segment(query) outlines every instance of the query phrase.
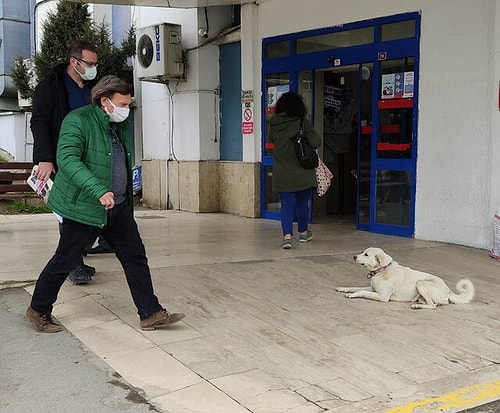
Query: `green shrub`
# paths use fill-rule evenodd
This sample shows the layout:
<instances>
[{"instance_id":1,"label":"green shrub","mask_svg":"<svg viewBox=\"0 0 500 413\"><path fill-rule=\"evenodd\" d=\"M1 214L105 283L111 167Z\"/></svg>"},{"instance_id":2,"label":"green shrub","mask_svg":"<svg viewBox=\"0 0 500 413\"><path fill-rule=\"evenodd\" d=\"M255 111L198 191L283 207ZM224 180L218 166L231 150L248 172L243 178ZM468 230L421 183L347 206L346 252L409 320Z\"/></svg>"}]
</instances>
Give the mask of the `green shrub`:
<instances>
[{"instance_id":1,"label":"green shrub","mask_svg":"<svg viewBox=\"0 0 500 413\"><path fill-rule=\"evenodd\" d=\"M29 203L24 200L16 200L6 207L6 210L11 213L29 213L33 214L44 213L48 213L52 211L45 205L41 205L37 206Z\"/></svg>"},{"instance_id":2,"label":"green shrub","mask_svg":"<svg viewBox=\"0 0 500 413\"><path fill-rule=\"evenodd\" d=\"M87 4L65 0L61 0L54 12L49 12L42 26L43 34L40 50L32 57L33 71L30 71L23 61L25 57L17 57L10 75L22 98L27 99L32 98L37 81L45 78L56 64L65 62L67 50L70 44L77 40L87 40L96 45L98 52L99 67L96 80L105 75L110 74L116 75L130 84L133 84L133 69L130 63L129 58L135 55L135 30L133 26L128 29L127 36L119 47L115 46L111 39L111 34L109 28L104 22L99 24L92 21Z\"/></svg>"}]
</instances>

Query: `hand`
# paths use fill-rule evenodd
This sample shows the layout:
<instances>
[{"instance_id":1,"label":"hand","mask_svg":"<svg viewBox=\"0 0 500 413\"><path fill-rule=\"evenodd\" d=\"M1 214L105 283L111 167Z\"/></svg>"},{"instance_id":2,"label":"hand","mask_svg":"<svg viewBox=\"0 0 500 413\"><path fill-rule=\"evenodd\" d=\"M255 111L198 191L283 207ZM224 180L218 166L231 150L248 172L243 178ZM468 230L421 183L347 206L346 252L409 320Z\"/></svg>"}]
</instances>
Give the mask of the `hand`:
<instances>
[{"instance_id":1,"label":"hand","mask_svg":"<svg viewBox=\"0 0 500 413\"><path fill-rule=\"evenodd\" d=\"M350 172L353 177L357 179L358 178L357 171L356 169L351 169L351 171Z\"/></svg>"},{"instance_id":2,"label":"hand","mask_svg":"<svg viewBox=\"0 0 500 413\"><path fill-rule=\"evenodd\" d=\"M51 162L39 162L38 165L37 169L35 173L38 179L44 182L46 182L50 177L53 172L55 172L54 164Z\"/></svg>"},{"instance_id":3,"label":"hand","mask_svg":"<svg viewBox=\"0 0 500 413\"><path fill-rule=\"evenodd\" d=\"M104 206L106 210L112 209L115 205L114 195L113 192L107 192L99 198L99 202Z\"/></svg>"}]
</instances>

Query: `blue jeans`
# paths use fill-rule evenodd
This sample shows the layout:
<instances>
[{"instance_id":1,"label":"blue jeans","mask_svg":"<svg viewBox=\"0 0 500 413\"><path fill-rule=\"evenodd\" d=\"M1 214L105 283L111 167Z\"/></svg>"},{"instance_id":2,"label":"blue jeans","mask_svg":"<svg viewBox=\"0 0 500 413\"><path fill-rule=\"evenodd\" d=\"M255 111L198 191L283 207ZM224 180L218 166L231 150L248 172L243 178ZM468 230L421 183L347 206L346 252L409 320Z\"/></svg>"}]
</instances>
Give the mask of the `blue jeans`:
<instances>
[{"instance_id":1,"label":"blue jeans","mask_svg":"<svg viewBox=\"0 0 500 413\"><path fill-rule=\"evenodd\" d=\"M304 190L296 192L280 192L281 210L281 224L283 232L283 235L289 234L293 234L293 223L295 216L297 217L298 227L298 233L304 232L308 229L309 215L309 203L312 193L312 187Z\"/></svg>"},{"instance_id":2,"label":"blue jeans","mask_svg":"<svg viewBox=\"0 0 500 413\"><path fill-rule=\"evenodd\" d=\"M154 294L151 277L144 246L134 219L132 209L124 202L107 211L107 224L103 229L83 224L67 219L63 220L59 243L53 256L42 271L37 281L31 303L32 308L42 314L51 314L53 306L57 299L58 293L68 274L79 261L85 248L102 233L114 251L123 268L131 294L141 320L150 316L163 308Z\"/></svg>"}]
</instances>

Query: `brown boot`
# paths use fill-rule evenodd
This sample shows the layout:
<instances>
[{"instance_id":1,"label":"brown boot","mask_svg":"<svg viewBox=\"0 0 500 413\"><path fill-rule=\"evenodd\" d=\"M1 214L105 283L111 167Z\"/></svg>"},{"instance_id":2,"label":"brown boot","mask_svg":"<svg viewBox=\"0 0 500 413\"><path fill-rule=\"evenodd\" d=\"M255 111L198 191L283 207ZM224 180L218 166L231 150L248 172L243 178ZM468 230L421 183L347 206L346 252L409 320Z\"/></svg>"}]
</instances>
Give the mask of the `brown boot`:
<instances>
[{"instance_id":1,"label":"brown boot","mask_svg":"<svg viewBox=\"0 0 500 413\"><path fill-rule=\"evenodd\" d=\"M62 327L54 320L50 314L46 315L43 315L34 310L30 305L25 313L27 317L37 331L47 333L53 333L61 331Z\"/></svg>"},{"instance_id":2,"label":"brown boot","mask_svg":"<svg viewBox=\"0 0 500 413\"><path fill-rule=\"evenodd\" d=\"M143 320L141 320L140 325L142 330L149 331L155 330L155 328L164 326L175 323L182 320L186 315L182 313L169 313L164 309L155 313L149 317Z\"/></svg>"}]
</instances>

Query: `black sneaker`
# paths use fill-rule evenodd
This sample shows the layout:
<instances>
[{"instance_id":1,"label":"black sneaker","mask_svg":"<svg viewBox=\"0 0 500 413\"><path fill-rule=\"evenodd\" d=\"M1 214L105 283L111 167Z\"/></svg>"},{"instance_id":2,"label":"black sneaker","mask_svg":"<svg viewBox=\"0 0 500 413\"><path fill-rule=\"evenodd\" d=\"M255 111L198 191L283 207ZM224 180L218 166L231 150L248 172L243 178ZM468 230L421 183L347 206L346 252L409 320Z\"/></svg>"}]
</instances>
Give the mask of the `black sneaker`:
<instances>
[{"instance_id":1,"label":"black sneaker","mask_svg":"<svg viewBox=\"0 0 500 413\"><path fill-rule=\"evenodd\" d=\"M95 275L96 271L95 267L90 266L85 264L83 264L83 266L84 270L88 272L92 278L93 275Z\"/></svg>"},{"instance_id":2,"label":"black sneaker","mask_svg":"<svg viewBox=\"0 0 500 413\"><path fill-rule=\"evenodd\" d=\"M74 285L85 284L91 281L92 274L81 264L79 264L69 273L68 278Z\"/></svg>"}]
</instances>

